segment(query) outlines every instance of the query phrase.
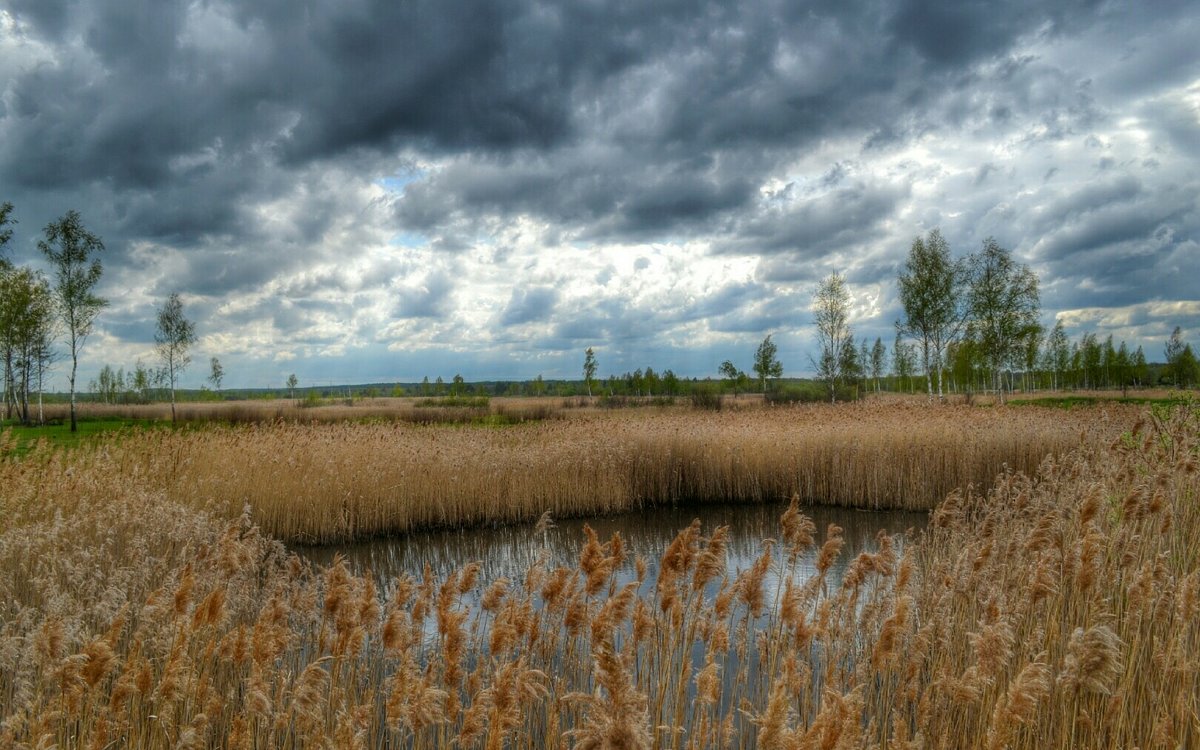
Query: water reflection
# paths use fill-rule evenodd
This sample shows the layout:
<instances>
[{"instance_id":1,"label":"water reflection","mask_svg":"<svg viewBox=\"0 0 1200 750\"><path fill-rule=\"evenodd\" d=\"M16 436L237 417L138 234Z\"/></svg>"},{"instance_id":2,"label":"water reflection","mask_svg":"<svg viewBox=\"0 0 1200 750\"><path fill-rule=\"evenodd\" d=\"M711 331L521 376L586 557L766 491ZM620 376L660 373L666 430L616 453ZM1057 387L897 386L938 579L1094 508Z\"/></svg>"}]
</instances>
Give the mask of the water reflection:
<instances>
[{"instance_id":1,"label":"water reflection","mask_svg":"<svg viewBox=\"0 0 1200 750\"><path fill-rule=\"evenodd\" d=\"M603 541L618 532L630 551L630 561L639 554L649 562L650 581L656 576L658 560L677 533L698 518L705 536L721 524L730 526L727 567L730 576L749 567L762 550L763 540L780 537L779 520L786 504L715 504L631 512L605 517L559 520L548 532L536 533L532 524L482 528L430 531L377 539L355 544L297 548L298 553L319 565L327 565L340 553L355 572L372 572L381 591L390 594L396 577L405 573L420 578L427 563L438 579L474 560L482 564L481 579L486 582L503 577L520 582L543 551L548 550L551 566L574 566L585 541L584 524L590 525ZM830 575L831 583L839 580L846 565L861 552L877 550L876 534L881 530L901 535L907 530L924 528L927 514L898 511L872 512L819 506L802 508L818 527L818 547L831 523L844 529L845 547ZM797 573L801 579L813 572L815 548L802 560Z\"/></svg>"}]
</instances>

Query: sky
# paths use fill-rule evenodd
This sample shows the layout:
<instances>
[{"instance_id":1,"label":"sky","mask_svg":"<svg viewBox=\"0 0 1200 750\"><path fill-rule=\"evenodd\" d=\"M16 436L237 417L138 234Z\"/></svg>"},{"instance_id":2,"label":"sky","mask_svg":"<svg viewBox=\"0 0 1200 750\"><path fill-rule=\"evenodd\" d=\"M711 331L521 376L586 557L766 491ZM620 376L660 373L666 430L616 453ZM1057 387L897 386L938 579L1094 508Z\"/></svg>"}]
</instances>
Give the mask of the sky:
<instances>
[{"instance_id":1,"label":"sky","mask_svg":"<svg viewBox=\"0 0 1200 750\"><path fill-rule=\"evenodd\" d=\"M646 366L703 379L727 357L748 371L758 342L773 334L786 375L804 375L816 350L810 303L819 280L836 270L850 282L854 333L891 344L900 309L895 280L914 237L939 227L957 256L976 251L991 236L1040 275L1043 319L1144 346L1152 362L1177 324L1193 342L1200 338L1200 16L1194 2L758 0L726 3L684 0L0 0L0 199L15 205L11 260L36 265L42 227L71 208L105 243L100 293L110 300L83 352L79 379L85 383L104 365L152 364L155 311L175 291L199 334L182 385L200 386L215 355L224 363L227 387L279 387L291 372L304 384L410 381L461 374L468 380L580 377L584 348L595 348L601 377Z\"/></svg>"}]
</instances>

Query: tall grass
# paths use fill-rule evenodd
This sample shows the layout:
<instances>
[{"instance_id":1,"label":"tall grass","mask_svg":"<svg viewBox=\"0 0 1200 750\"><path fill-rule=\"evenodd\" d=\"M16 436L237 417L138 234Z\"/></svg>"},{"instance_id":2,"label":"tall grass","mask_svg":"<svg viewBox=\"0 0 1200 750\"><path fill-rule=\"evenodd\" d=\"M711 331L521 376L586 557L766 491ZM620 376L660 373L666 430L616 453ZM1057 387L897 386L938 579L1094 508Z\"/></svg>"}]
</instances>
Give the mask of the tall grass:
<instances>
[{"instance_id":1,"label":"tall grass","mask_svg":"<svg viewBox=\"0 0 1200 750\"><path fill-rule=\"evenodd\" d=\"M402 422L423 424L480 422L496 416L507 422L560 418L561 399L544 398L509 398L495 399L462 397L422 398L370 398L347 401L317 399L313 401L282 399L254 401L204 402L178 404L176 412L176 422L190 425L261 424L288 422L304 424L349 422L366 423ZM111 404L85 403L79 405L79 415L86 419L113 419L166 421L171 419L170 404ZM57 404L46 407L46 419L61 420L68 414L68 405Z\"/></svg>"},{"instance_id":2,"label":"tall grass","mask_svg":"<svg viewBox=\"0 0 1200 750\"><path fill-rule=\"evenodd\" d=\"M532 520L547 511L561 518L673 503L778 501L797 494L803 502L857 507L926 510L953 489L987 486L1005 467L1031 473L1046 454L1066 452L1083 438L1108 440L1131 422L1138 406L1070 412L927 407L901 402L837 406L817 405L714 411L671 410L574 411L569 419L520 424L502 429L437 425L417 428L404 423L252 424L232 428L171 432L136 432L92 450L31 460L19 467L0 467L0 483L8 472L60 472L60 464L86 476L120 476L185 504L235 519L249 505L252 520L270 535L287 541L326 542L428 527ZM59 490L48 476L31 505L51 508Z\"/></svg>"},{"instance_id":3,"label":"tall grass","mask_svg":"<svg viewBox=\"0 0 1200 750\"><path fill-rule=\"evenodd\" d=\"M1194 748L1200 735L1200 414L1181 410L1152 417L1127 435L1046 459L1034 477L1007 472L986 492L956 492L936 509L929 532L900 552L891 536L851 561L840 582L828 575L843 546L840 528L816 529L797 502L780 518L780 533L747 571L725 569L725 529L685 528L663 552L655 570L629 555L621 539L589 539L573 567L536 563L521 581L483 581L470 563L446 577L399 578L386 596L341 563L313 572L245 519L228 522L57 463L58 479L71 484L74 500L40 513L17 503L14 525L0 536L0 745L171 747L756 748ZM14 474L16 496L37 495L23 485L46 474Z\"/></svg>"}]
</instances>

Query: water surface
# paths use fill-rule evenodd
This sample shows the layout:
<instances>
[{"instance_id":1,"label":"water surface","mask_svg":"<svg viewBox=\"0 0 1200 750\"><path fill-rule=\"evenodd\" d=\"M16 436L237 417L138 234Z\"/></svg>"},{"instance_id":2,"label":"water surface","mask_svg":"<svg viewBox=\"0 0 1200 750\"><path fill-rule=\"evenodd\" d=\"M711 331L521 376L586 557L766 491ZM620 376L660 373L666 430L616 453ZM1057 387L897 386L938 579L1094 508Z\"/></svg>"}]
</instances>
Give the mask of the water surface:
<instances>
[{"instance_id":1,"label":"water surface","mask_svg":"<svg viewBox=\"0 0 1200 750\"><path fill-rule=\"evenodd\" d=\"M427 564L438 579L472 561L482 564L481 579L486 583L502 576L519 583L540 555L548 553L551 565L575 566L585 540L584 525L590 525L603 541L618 532L629 550L630 569L637 554L643 556L649 565L649 580L654 580L659 559L677 533L699 518L704 536L722 524L729 526L727 569L731 576L749 567L763 549L763 540L780 538L779 520L787 504L705 504L628 512L605 517L556 520L555 527L544 533L535 532L534 524L417 532L358 543L296 548L301 555L319 565L327 565L340 553L357 573L372 572L382 592L389 593L396 577L406 573L420 579ZM862 551L876 551L879 530L903 536L904 532L924 528L928 514L900 511L864 511L828 506L802 507L818 528L818 543L803 559L797 573L801 578L811 574L816 547L824 540L829 523L843 528L845 543L841 556L830 573L831 581L838 581L846 565Z\"/></svg>"}]
</instances>

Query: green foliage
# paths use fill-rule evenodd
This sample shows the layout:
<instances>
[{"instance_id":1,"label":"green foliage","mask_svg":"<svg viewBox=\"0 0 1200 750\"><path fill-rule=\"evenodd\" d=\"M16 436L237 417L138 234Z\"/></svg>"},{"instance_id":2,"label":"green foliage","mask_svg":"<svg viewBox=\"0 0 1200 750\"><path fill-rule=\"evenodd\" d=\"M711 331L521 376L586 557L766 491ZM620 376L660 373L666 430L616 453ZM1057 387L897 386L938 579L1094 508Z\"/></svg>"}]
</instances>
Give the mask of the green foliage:
<instances>
[{"instance_id":1,"label":"green foliage","mask_svg":"<svg viewBox=\"0 0 1200 750\"><path fill-rule=\"evenodd\" d=\"M1077 408L1100 406L1114 403L1146 405L1156 408L1170 409L1179 406L1186 406L1194 402L1190 393L1163 398L1136 397L1120 398L1111 398L1091 396L1071 396L1028 398L1013 398L1007 403L1017 406L1029 406L1069 410Z\"/></svg>"},{"instance_id":2,"label":"green foliage","mask_svg":"<svg viewBox=\"0 0 1200 750\"><path fill-rule=\"evenodd\" d=\"M904 341L898 328L896 334L892 352L892 374L896 377L898 390L904 390L906 384L911 384L911 380L916 371L917 362L915 345Z\"/></svg>"},{"instance_id":3,"label":"green foliage","mask_svg":"<svg viewBox=\"0 0 1200 750\"><path fill-rule=\"evenodd\" d=\"M1175 362L1172 366L1177 382L1178 387L1183 388L1190 387L1198 381L1198 362L1190 344L1185 344L1184 348Z\"/></svg>"},{"instance_id":4,"label":"green foliage","mask_svg":"<svg viewBox=\"0 0 1200 750\"><path fill-rule=\"evenodd\" d=\"M91 384L89 389L100 402L108 404L114 404L120 402L126 387L123 367L114 371L111 365L105 364L101 370L96 381Z\"/></svg>"},{"instance_id":5,"label":"green foliage","mask_svg":"<svg viewBox=\"0 0 1200 750\"><path fill-rule=\"evenodd\" d=\"M812 305L815 323L817 327L817 341L820 348L819 358L814 363L819 379L826 383L827 395L831 401L836 401L841 382L849 375L843 370L846 363L854 361L854 348L853 336L849 323L849 294L842 275L835 273L822 280L819 286Z\"/></svg>"},{"instance_id":6,"label":"green foliage","mask_svg":"<svg viewBox=\"0 0 1200 750\"><path fill-rule=\"evenodd\" d=\"M73 448L93 445L102 438L110 439L135 430L169 427L169 424L161 421L138 419L118 419L82 417L77 419L77 430L71 431L69 423L58 422L44 425L40 425L0 427L0 431L11 428L11 435L15 440L15 445L9 453L0 455L22 456L28 453L38 441L44 441L53 446Z\"/></svg>"},{"instance_id":7,"label":"green foliage","mask_svg":"<svg viewBox=\"0 0 1200 750\"><path fill-rule=\"evenodd\" d=\"M904 268L898 279L900 301L904 309L904 320L897 325L899 331L913 338L920 346L921 362L926 373L929 396L933 397L932 373L938 373L938 390L943 389L940 376L943 357L948 347L956 341L962 330L965 318L965 296L963 292L966 285L967 273L964 262L952 260L949 246L936 227L923 239L919 236L914 239Z\"/></svg>"},{"instance_id":8,"label":"green foliage","mask_svg":"<svg viewBox=\"0 0 1200 750\"><path fill-rule=\"evenodd\" d=\"M1040 306L1038 277L1028 266L1016 263L1008 250L1004 249L992 238L987 238L981 252L970 259L971 276L967 298L969 313L968 335L976 342L980 357L990 372L993 388L997 392L1003 394L1002 372L1013 360L1019 358L1025 341L1037 332Z\"/></svg>"},{"instance_id":9,"label":"green foliage","mask_svg":"<svg viewBox=\"0 0 1200 750\"><path fill-rule=\"evenodd\" d=\"M714 411L719 411L722 407L722 400L720 392L712 384L704 383L698 384L692 388L689 397L690 402L693 408Z\"/></svg>"},{"instance_id":10,"label":"green foliage","mask_svg":"<svg viewBox=\"0 0 1200 750\"><path fill-rule=\"evenodd\" d=\"M189 350L196 340L196 336L193 323L187 319L183 312L182 302L178 293L172 293L157 314L157 326L155 334L156 351L162 366L161 373L170 390L173 422L175 418L176 388L178 377L191 361Z\"/></svg>"},{"instance_id":11,"label":"green foliage","mask_svg":"<svg viewBox=\"0 0 1200 750\"><path fill-rule=\"evenodd\" d=\"M886 347L883 343L881 337L877 337L870 351L870 376L874 382L874 386L876 391L880 390L880 380L885 373L887 354Z\"/></svg>"},{"instance_id":12,"label":"green foliage","mask_svg":"<svg viewBox=\"0 0 1200 750\"><path fill-rule=\"evenodd\" d=\"M224 376L224 369L218 358L214 356L210 360L210 374L208 377L209 382L213 385L214 390L220 392L222 383Z\"/></svg>"},{"instance_id":13,"label":"green foliage","mask_svg":"<svg viewBox=\"0 0 1200 750\"><path fill-rule=\"evenodd\" d=\"M145 403L149 402L152 376L150 372L139 359L136 363L129 386L131 392L138 403Z\"/></svg>"},{"instance_id":14,"label":"green foliage","mask_svg":"<svg viewBox=\"0 0 1200 750\"><path fill-rule=\"evenodd\" d=\"M1046 364L1044 366L1053 373L1053 387L1059 387L1060 379L1066 372L1070 364L1070 348L1063 321L1059 318L1047 339L1043 357Z\"/></svg>"},{"instance_id":15,"label":"green foliage","mask_svg":"<svg viewBox=\"0 0 1200 750\"><path fill-rule=\"evenodd\" d=\"M1176 326L1168 340L1164 351L1166 358L1167 368L1166 375L1177 388L1186 388L1197 382L1200 369L1195 355L1190 344L1183 341L1181 327Z\"/></svg>"},{"instance_id":16,"label":"green foliage","mask_svg":"<svg viewBox=\"0 0 1200 750\"><path fill-rule=\"evenodd\" d=\"M12 238L13 232L11 225L17 223L11 216L14 207L11 202L4 202L0 207L0 252L3 252L5 247ZM8 262L4 259L0 258L0 266Z\"/></svg>"},{"instance_id":17,"label":"green foliage","mask_svg":"<svg viewBox=\"0 0 1200 750\"><path fill-rule=\"evenodd\" d=\"M680 388L680 380L671 369L667 369L662 374L661 379L661 383L664 393L668 397L674 397L678 392Z\"/></svg>"},{"instance_id":18,"label":"green foliage","mask_svg":"<svg viewBox=\"0 0 1200 750\"><path fill-rule=\"evenodd\" d=\"M631 406L636 405L635 400L623 394L619 394L605 393L595 402L598 407L607 409L624 408Z\"/></svg>"},{"instance_id":19,"label":"green foliage","mask_svg":"<svg viewBox=\"0 0 1200 750\"><path fill-rule=\"evenodd\" d=\"M767 335L756 351L752 368L758 377L761 391L765 393L768 379L781 377L783 373L783 368L777 357L777 346L772 340L772 335Z\"/></svg>"},{"instance_id":20,"label":"green foliage","mask_svg":"<svg viewBox=\"0 0 1200 750\"><path fill-rule=\"evenodd\" d=\"M38 242L38 247L50 264L55 278L54 293L66 333L71 362L68 378L71 400L71 431L77 430L75 398L78 356L86 339L93 330L95 319L109 301L95 294L94 290L102 273L101 262L94 256L105 248L102 241L84 228L79 213L73 210L44 228L44 239Z\"/></svg>"},{"instance_id":21,"label":"green foliage","mask_svg":"<svg viewBox=\"0 0 1200 750\"><path fill-rule=\"evenodd\" d=\"M822 383L810 381L801 381L774 389L765 395L765 403L778 405L802 403L815 403L828 400L829 394L826 386ZM837 398L841 400L852 400L853 390L842 387L838 389Z\"/></svg>"},{"instance_id":22,"label":"green foliage","mask_svg":"<svg viewBox=\"0 0 1200 750\"><path fill-rule=\"evenodd\" d=\"M590 347L585 350L585 359L583 367L583 372L588 397L592 395L592 387L597 370L598 364L593 349Z\"/></svg>"},{"instance_id":23,"label":"green foliage","mask_svg":"<svg viewBox=\"0 0 1200 750\"><path fill-rule=\"evenodd\" d=\"M52 361L56 319L53 295L48 283L40 273L27 268L13 268L6 263L0 265L0 358L3 364L5 411L9 412L14 407L19 410L21 420L26 423L31 422L30 399L32 392L41 393L45 374Z\"/></svg>"}]
</instances>

